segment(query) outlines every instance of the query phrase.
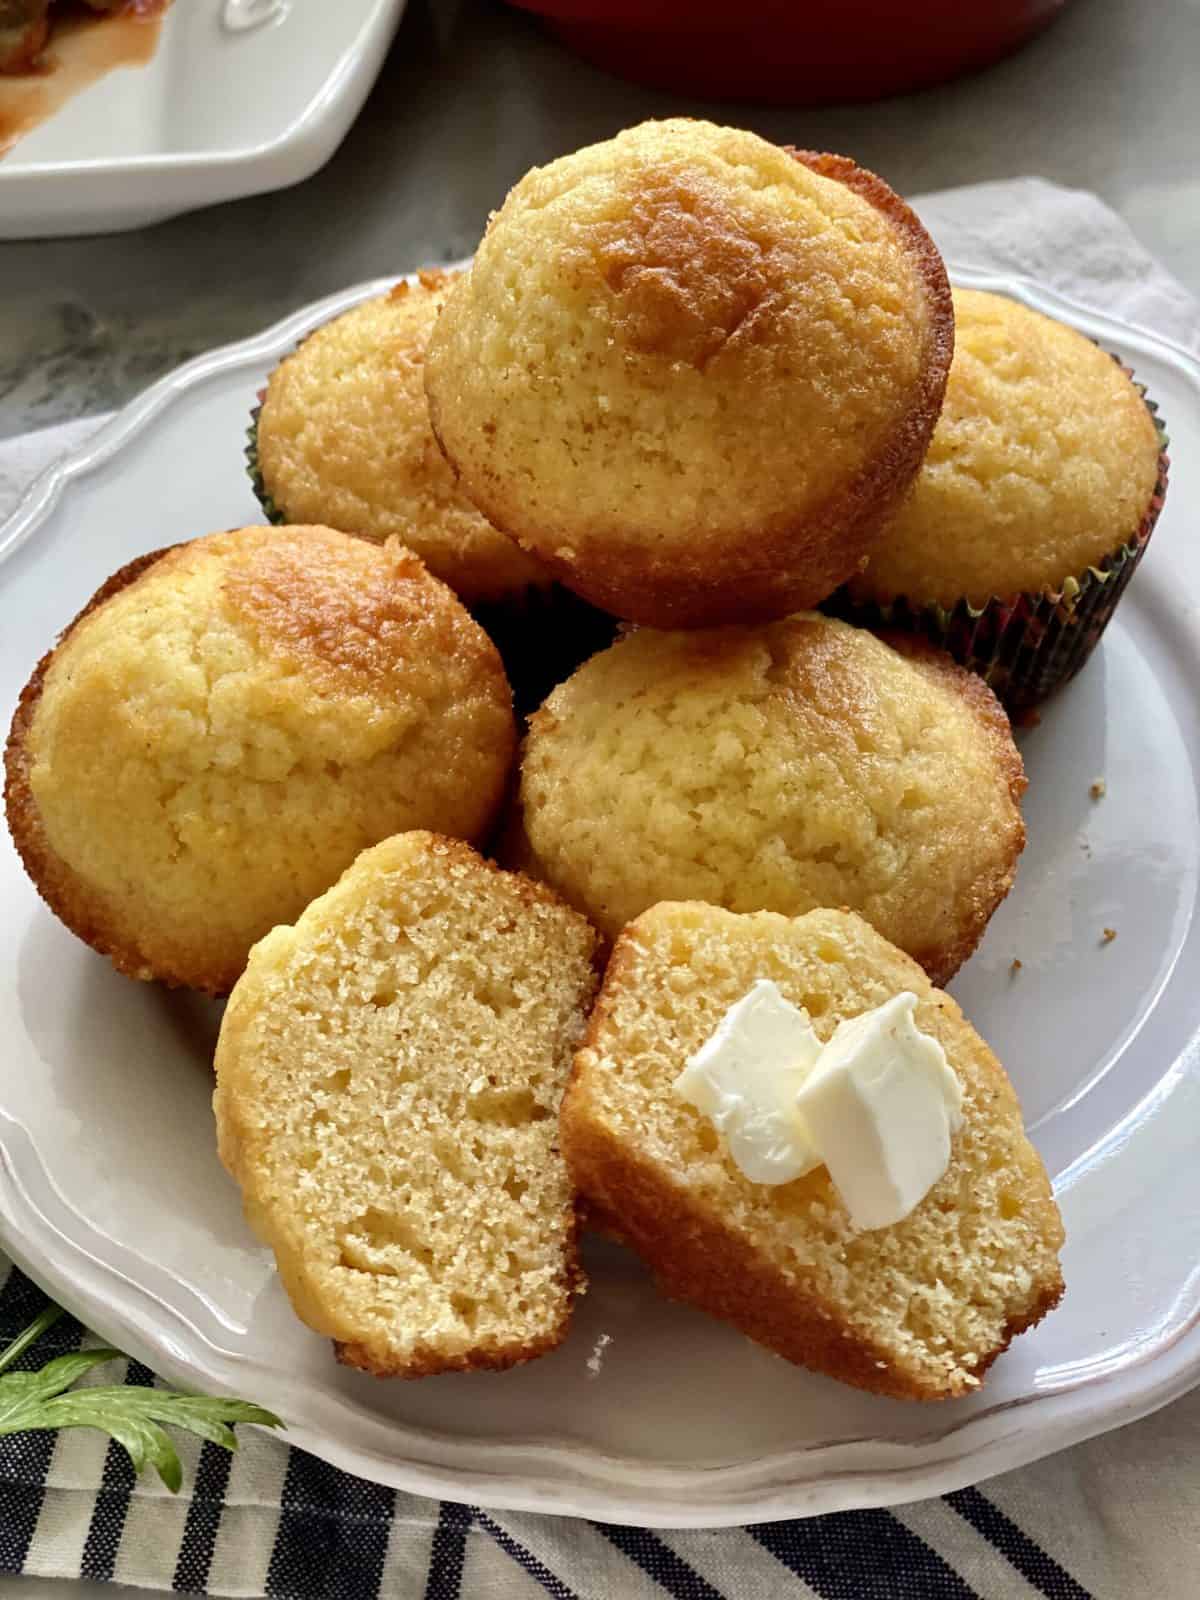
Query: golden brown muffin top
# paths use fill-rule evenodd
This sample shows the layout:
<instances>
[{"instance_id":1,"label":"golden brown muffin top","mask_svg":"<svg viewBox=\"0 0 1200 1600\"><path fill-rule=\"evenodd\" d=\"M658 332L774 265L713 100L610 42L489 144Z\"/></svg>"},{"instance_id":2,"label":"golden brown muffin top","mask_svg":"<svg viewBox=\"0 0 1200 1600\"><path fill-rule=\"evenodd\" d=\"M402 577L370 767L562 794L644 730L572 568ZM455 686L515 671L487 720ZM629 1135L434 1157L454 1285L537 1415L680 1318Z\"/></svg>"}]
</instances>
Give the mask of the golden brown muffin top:
<instances>
[{"instance_id":1,"label":"golden brown muffin top","mask_svg":"<svg viewBox=\"0 0 1200 1600\"><path fill-rule=\"evenodd\" d=\"M402 829L435 823L445 832L478 839L489 826L503 793L515 739L508 684L493 646L450 592L398 541L382 547L325 528L246 528L199 539L119 572L39 667L21 699L7 751L9 825L37 887L67 924L129 972L221 991L237 977L251 944L276 923L293 917L367 845Z\"/></svg>"},{"instance_id":2,"label":"golden brown muffin top","mask_svg":"<svg viewBox=\"0 0 1200 1600\"><path fill-rule=\"evenodd\" d=\"M1010 883L1025 836L1017 802L1026 781L1006 720L986 686L928 647L902 644L904 655L868 633L820 616L800 614L775 624L677 633L638 630L582 666L532 719L522 762L520 795L527 862L611 937L657 900L696 899L738 911L768 909L794 916L828 904L856 910L943 982L969 954Z\"/></svg>"},{"instance_id":3,"label":"golden brown muffin top","mask_svg":"<svg viewBox=\"0 0 1200 1600\"><path fill-rule=\"evenodd\" d=\"M257 425L258 462L264 486L283 517L296 522L321 523L379 541L398 536L468 604L522 595L530 586L548 584L550 575L487 521L458 489L430 428L423 373L426 346L454 274L433 270L421 272L416 283L400 282L387 294L362 303L316 330L271 373Z\"/></svg>"},{"instance_id":4,"label":"golden brown muffin top","mask_svg":"<svg viewBox=\"0 0 1200 1600\"><path fill-rule=\"evenodd\" d=\"M1113 359L1078 331L1005 297L982 291L955 289L956 343L943 409L917 482L852 587L855 598L885 600L900 596L949 606L962 597L977 605L1022 591L1056 590L1136 535L1155 487L1161 441L1139 390Z\"/></svg>"},{"instance_id":5,"label":"golden brown muffin top","mask_svg":"<svg viewBox=\"0 0 1200 1600\"><path fill-rule=\"evenodd\" d=\"M914 217L884 184L847 162L782 150L747 132L676 118L647 123L526 174L493 218L470 270L450 291L430 344L425 377L435 429L475 503L589 599L636 620L703 620L714 606L778 614L796 602L796 583L807 583L811 602L856 565L863 546L848 538L915 468L935 418L953 341L948 290L937 252Z\"/></svg>"}]
</instances>

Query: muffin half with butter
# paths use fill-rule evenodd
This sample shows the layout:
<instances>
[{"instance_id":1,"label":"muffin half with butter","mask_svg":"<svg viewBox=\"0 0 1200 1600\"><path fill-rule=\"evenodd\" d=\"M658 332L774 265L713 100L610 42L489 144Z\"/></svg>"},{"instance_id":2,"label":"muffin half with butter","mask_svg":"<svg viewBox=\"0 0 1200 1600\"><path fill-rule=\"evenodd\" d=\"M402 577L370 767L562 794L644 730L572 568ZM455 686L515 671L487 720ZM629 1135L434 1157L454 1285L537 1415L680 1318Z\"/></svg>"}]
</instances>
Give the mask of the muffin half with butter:
<instances>
[{"instance_id":1,"label":"muffin half with butter","mask_svg":"<svg viewBox=\"0 0 1200 1600\"><path fill-rule=\"evenodd\" d=\"M958 288L955 292L956 346L942 413L913 489L861 570L830 607L853 621L922 633L983 676L1012 712L1034 705L1078 672L1102 634L1148 544L1165 496L1168 464L1156 409L1123 366L1078 331L1001 295Z\"/></svg>"},{"instance_id":2,"label":"muffin half with butter","mask_svg":"<svg viewBox=\"0 0 1200 1600\"><path fill-rule=\"evenodd\" d=\"M428 269L345 312L311 333L271 374L251 424L246 458L255 492L271 522L325 525L378 542L396 537L420 556L431 573L449 586L497 641L520 702L534 705L587 654L611 640L613 624L555 583L549 570L497 530L460 491L431 430L424 390L425 349L456 273Z\"/></svg>"},{"instance_id":3,"label":"muffin half with butter","mask_svg":"<svg viewBox=\"0 0 1200 1600\"><path fill-rule=\"evenodd\" d=\"M430 343L424 374L433 425L465 491L482 512L580 595L623 618L659 628L773 618L822 599L856 570L920 465L941 401L954 340L950 292L939 253L911 210L878 178L843 158L783 149L745 131L696 120L648 122L526 174L493 218L469 270L450 288Z\"/></svg>"},{"instance_id":4,"label":"muffin half with butter","mask_svg":"<svg viewBox=\"0 0 1200 1600\"><path fill-rule=\"evenodd\" d=\"M768 913L737 915L703 903L663 903L636 918L618 940L563 1104L560 1142L581 1195L644 1257L669 1295L722 1318L779 1355L863 1389L904 1399L941 1400L972 1393L1012 1338L1039 1321L1061 1298L1063 1226L1044 1166L1024 1131L1018 1099L1000 1064L954 1003L916 964L855 915L823 908L794 919Z\"/></svg>"},{"instance_id":5,"label":"muffin half with butter","mask_svg":"<svg viewBox=\"0 0 1200 1600\"><path fill-rule=\"evenodd\" d=\"M488 834L505 790L516 739L509 688L496 649L447 588L429 575L417 556L394 540L381 547L323 527L258 528L212 535L132 562L107 582L36 669L20 699L6 750L6 802L10 831L34 884L60 920L129 975L223 994L243 970L251 945L277 924L294 920L366 847L396 832L424 826L477 842Z\"/></svg>"}]
</instances>

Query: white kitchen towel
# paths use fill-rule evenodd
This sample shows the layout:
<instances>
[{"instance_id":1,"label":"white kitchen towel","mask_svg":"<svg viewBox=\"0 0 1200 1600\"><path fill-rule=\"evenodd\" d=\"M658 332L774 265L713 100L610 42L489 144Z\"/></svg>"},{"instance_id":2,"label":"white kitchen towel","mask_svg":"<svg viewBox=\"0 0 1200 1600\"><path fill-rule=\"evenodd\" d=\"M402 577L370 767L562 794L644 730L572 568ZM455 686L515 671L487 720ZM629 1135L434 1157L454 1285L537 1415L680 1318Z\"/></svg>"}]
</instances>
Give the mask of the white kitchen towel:
<instances>
[{"instance_id":1,"label":"white kitchen towel","mask_svg":"<svg viewBox=\"0 0 1200 1600\"><path fill-rule=\"evenodd\" d=\"M213 1446L183 1441L185 1491L174 1500L153 1480L134 1481L119 1450L90 1433L0 1438L0 1572L110 1578L159 1590L360 1600L379 1594L410 1600L507 1600L547 1594L567 1600L673 1597L684 1600L1032 1600L1198 1600L1200 1585L1200 1396L1199 1389L1158 1414L975 1488L888 1511L873 1510L714 1532L656 1533L430 1501L364 1484L262 1434L248 1434L235 1461ZM1079 302L1164 334L1200 353L1200 304L1146 254L1117 216L1093 196L1030 178L925 196L915 203L947 256L958 264L1017 272ZM104 420L94 417L0 444L0 518L36 473ZM0 1346L36 1311L42 1297L0 1258ZM78 1341L80 1331L63 1323L31 1358L37 1363ZM127 1381L149 1381L136 1367Z\"/></svg>"}]
</instances>

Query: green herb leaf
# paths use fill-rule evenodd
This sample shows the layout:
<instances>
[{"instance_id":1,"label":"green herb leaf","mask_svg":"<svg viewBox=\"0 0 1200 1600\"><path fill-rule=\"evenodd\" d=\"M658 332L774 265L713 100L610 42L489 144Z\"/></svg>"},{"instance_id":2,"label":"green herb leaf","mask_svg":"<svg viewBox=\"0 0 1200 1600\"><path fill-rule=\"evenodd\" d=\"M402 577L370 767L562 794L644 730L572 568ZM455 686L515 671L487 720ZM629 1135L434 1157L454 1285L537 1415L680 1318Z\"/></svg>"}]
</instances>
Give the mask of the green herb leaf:
<instances>
[{"instance_id":1,"label":"green herb leaf","mask_svg":"<svg viewBox=\"0 0 1200 1600\"><path fill-rule=\"evenodd\" d=\"M137 1474L152 1464L168 1488L177 1492L182 1480L181 1462L164 1426L178 1427L232 1451L238 1447L233 1425L245 1421L268 1427L284 1426L275 1415L249 1402L197 1396L162 1389L121 1385L71 1390L71 1386L94 1367L123 1357L110 1348L83 1351L56 1358L37 1372L4 1372L62 1313L52 1306L0 1354L0 1433L88 1426L106 1432L126 1449Z\"/></svg>"},{"instance_id":2,"label":"green herb leaf","mask_svg":"<svg viewBox=\"0 0 1200 1600\"><path fill-rule=\"evenodd\" d=\"M11 1373L0 1377L0 1433L17 1431L36 1424L22 1420L28 1416L34 1416L43 1405L60 1394L95 1366L119 1358L119 1353L111 1349L97 1349L77 1353L54 1359L38 1372Z\"/></svg>"},{"instance_id":3,"label":"green herb leaf","mask_svg":"<svg viewBox=\"0 0 1200 1600\"><path fill-rule=\"evenodd\" d=\"M63 1309L51 1302L39 1315L0 1355L0 1373L12 1364L53 1325L64 1315Z\"/></svg>"}]
</instances>

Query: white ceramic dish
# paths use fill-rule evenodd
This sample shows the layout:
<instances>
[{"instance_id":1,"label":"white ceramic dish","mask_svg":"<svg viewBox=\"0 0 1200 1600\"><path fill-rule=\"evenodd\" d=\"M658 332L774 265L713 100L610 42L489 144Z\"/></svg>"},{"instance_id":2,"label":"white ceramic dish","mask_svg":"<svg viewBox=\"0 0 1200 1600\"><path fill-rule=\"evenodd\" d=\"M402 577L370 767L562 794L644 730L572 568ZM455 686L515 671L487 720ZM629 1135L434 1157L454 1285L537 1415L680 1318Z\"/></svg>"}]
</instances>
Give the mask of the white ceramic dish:
<instances>
[{"instance_id":1,"label":"white ceramic dish","mask_svg":"<svg viewBox=\"0 0 1200 1600\"><path fill-rule=\"evenodd\" d=\"M61 928L36 898L5 836L0 852L0 1244L90 1325L179 1384L242 1393L283 1414L293 1441L355 1472L417 1491L497 1506L573 1513L660 1526L719 1525L910 1499L978 1480L1144 1414L1200 1382L1200 930L1194 918L1200 862L1200 553L1190 521L1200 490L1200 365L1163 341L1069 306L1027 284L961 273L961 282L1003 289L1076 323L1130 361L1160 402L1173 436L1172 488L1151 549L1097 655L1022 741L1031 781L1026 807L1030 838L1016 887L954 991L1011 1070L1066 1215L1066 1296L1060 1308L997 1363L981 1396L930 1408L874 1399L783 1364L716 1323L659 1299L632 1258L612 1246L590 1250L593 1287L562 1350L520 1371L386 1385L335 1366L327 1345L292 1318L266 1253L254 1244L212 1147L209 1060L220 1011L211 1003L126 981ZM299 336L367 291L332 297L253 340L202 357L156 385L35 486L0 540L4 716L41 651L105 577L136 553L257 517L241 459L245 423L265 373ZM1098 775L1108 784L1102 801L1088 793Z\"/></svg>"},{"instance_id":2,"label":"white ceramic dish","mask_svg":"<svg viewBox=\"0 0 1200 1600\"><path fill-rule=\"evenodd\" d=\"M299 0L178 0L165 15L157 50L147 65L115 70L71 99L0 159L0 239L118 231L142 226L200 206L288 186L310 176L332 155L362 107L404 9L405 0L338 0L337 4L306 4Z\"/></svg>"}]
</instances>

